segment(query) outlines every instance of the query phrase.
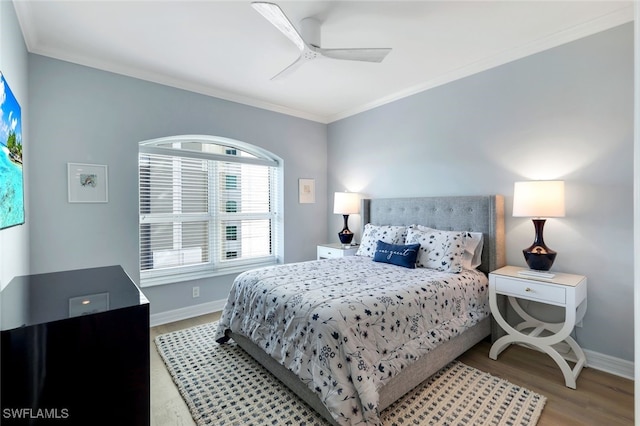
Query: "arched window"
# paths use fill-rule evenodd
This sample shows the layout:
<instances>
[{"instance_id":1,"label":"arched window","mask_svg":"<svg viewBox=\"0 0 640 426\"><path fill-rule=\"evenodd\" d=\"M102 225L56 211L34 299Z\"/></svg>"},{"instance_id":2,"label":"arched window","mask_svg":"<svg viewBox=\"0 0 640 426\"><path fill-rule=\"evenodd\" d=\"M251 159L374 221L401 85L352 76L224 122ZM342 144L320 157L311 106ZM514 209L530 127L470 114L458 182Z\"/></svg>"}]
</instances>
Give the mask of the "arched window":
<instances>
[{"instance_id":1,"label":"arched window","mask_svg":"<svg viewBox=\"0 0 640 426\"><path fill-rule=\"evenodd\" d=\"M141 142L139 146L139 199L140 267L141 285L146 286L236 272L253 267L277 263L282 231L279 215L282 167L281 161L270 153L252 145L230 139L214 136L189 135L157 139Z\"/></svg>"}]
</instances>

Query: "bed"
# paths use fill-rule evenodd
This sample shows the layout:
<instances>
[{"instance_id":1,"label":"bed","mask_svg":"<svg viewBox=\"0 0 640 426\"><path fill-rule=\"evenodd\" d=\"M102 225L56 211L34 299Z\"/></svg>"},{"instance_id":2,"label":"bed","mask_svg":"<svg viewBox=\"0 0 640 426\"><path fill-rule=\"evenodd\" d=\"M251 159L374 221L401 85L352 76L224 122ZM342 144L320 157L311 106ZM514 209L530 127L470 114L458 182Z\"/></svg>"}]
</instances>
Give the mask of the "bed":
<instances>
[{"instance_id":1,"label":"bed","mask_svg":"<svg viewBox=\"0 0 640 426\"><path fill-rule=\"evenodd\" d=\"M379 413L452 360L498 329L488 312L486 275L505 264L504 241L504 201L500 195L362 200L363 245L358 249L360 256L295 263L249 271L237 277L219 323L216 339L222 344L230 338L270 371L332 424L379 424ZM366 255L365 242L369 243L371 229L386 231L390 228L405 229L402 239L434 234L419 234L417 226L455 236L454 231L482 234L483 242L479 266L451 273L453 269L405 268L384 261L375 261Z\"/></svg>"}]
</instances>

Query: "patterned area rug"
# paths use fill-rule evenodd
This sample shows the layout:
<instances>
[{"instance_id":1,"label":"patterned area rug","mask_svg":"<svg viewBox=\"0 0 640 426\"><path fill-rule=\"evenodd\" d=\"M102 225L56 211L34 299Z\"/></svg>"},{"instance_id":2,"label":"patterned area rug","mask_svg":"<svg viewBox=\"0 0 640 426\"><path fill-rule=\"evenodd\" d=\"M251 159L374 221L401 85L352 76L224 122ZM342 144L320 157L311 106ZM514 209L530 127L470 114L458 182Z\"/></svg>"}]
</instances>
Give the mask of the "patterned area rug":
<instances>
[{"instance_id":1,"label":"patterned area rug","mask_svg":"<svg viewBox=\"0 0 640 426\"><path fill-rule=\"evenodd\" d=\"M324 419L233 342L219 346L213 339L216 322L157 336L155 340L157 348L192 415L198 425L312 425L323 426L329 424ZM382 412L381 418L384 425L536 425L547 398L454 360L429 379Z\"/></svg>"}]
</instances>

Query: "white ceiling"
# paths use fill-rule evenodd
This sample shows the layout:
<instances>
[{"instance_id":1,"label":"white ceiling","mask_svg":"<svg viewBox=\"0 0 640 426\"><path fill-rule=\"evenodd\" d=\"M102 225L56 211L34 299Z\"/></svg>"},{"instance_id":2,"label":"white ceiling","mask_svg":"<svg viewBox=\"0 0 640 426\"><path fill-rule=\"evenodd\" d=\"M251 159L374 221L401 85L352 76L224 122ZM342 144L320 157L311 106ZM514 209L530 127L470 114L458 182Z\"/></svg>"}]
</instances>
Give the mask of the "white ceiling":
<instances>
[{"instance_id":1,"label":"white ceiling","mask_svg":"<svg viewBox=\"0 0 640 426\"><path fill-rule=\"evenodd\" d=\"M296 59L299 53L296 46L252 8L249 1L102 1L14 0L15 9L30 52L317 121L328 123L403 97L633 20L633 2L601 1L306 1L276 1L295 26L305 17L314 17L322 22L322 47L392 47L392 51L381 64L325 59L310 61L285 78L272 81L272 77Z\"/></svg>"}]
</instances>

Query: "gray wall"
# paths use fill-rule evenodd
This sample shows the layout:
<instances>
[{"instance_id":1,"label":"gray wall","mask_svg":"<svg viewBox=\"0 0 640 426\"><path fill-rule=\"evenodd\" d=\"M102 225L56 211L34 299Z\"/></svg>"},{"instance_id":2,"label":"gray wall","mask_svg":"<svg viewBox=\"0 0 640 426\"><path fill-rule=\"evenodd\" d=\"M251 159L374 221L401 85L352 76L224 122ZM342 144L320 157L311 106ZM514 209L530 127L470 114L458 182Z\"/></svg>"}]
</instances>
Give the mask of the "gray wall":
<instances>
[{"instance_id":1,"label":"gray wall","mask_svg":"<svg viewBox=\"0 0 640 426\"><path fill-rule=\"evenodd\" d=\"M323 241L326 234L326 199L318 196L315 204L298 204L298 178L315 178L318 194L326 194L326 125L263 110L36 55L29 54L29 72L31 119L30 162L32 231L30 242L31 273L38 273L119 264L139 283L137 164L138 142L158 137L185 134L205 134L222 136L252 143L270 151L284 160L284 261L289 262L315 259L315 246ZM146 287L144 292L150 300L152 314L226 298L233 275L194 282L201 287L201 298L192 299L190 283ZM66 166L67 162L105 164L109 166L109 202L105 204L68 204Z\"/></svg>"},{"instance_id":2,"label":"gray wall","mask_svg":"<svg viewBox=\"0 0 640 426\"><path fill-rule=\"evenodd\" d=\"M509 264L525 266L521 251L533 241L533 226L529 219L511 217L513 183L520 180L543 179L561 179L566 181L566 217L546 220L545 240L558 254L553 270L582 274L588 276L588 308L583 327L576 330L577 340L584 348L631 361L633 355L633 24L627 24L421 93L331 124L328 131L328 193L346 189L374 197L486 194L500 193L506 197L507 260ZM328 236L332 238L342 224L328 205ZM556 317L561 313L530 306L545 317ZM350 229L359 229L359 216L350 220Z\"/></svg>"},{"instance_id":3,"label":"gray wall","mask_svg":"<svg viewBox=\"0 0 640 426\"><path fill-rule=\"evenodd\" d=\"M12 2L0 1L0 70L3 74L21 107L23 140L23 172L25 187L25 224L0 231L0 289L6 286L15 276L29 274L29 254L28 249L30 224L32 217L29 202L30 187L28 173L30 168L31 146L28 115L30 111L28 101L27 62L27 52Z\"/></svg>"}]
</instances>

